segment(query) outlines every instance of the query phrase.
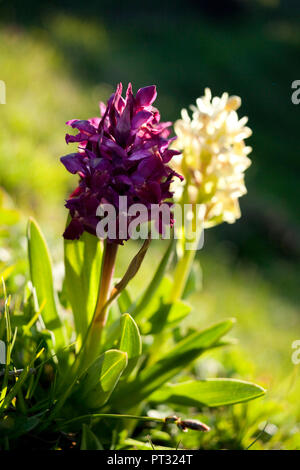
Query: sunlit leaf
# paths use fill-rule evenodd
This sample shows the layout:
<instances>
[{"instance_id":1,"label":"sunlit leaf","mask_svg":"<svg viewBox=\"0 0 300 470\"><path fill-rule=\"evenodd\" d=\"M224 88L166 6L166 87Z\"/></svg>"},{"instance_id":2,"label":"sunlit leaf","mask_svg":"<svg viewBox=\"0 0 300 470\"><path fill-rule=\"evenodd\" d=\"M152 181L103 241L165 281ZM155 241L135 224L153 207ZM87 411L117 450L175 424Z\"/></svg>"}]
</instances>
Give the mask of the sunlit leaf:
<instances>
[{"instance_id":1,"label":"sunlit leaf","mask_svg":"<svg viewBox=\"0 0 300 470\"><path fill-rule=\"evenodd\" d=\"M141 354L142 350L142 342L138 327L135 322L129 314L124 314L121 319L121 333L119 349L127 353L128 357L128 365L126 369L125 375L129 375L134 368Z\"/></svg>"},{"instance_id":2,"label":"sunlit leaf","mask_svg":"<svg viewBox=\"0 0 300 470\"><path fill-rule=\"evenodd\" d=\"M181 341L158 361L141 372L135 380L126 386L120 388L113 399L118 400L122 395L122 404L128 406L132 405L136 402L141 401L183 370L186 366L190 364L208 349L212 348L217 345L220 338L226 334L232 327L234 323L233 318L228 320L218 323L203 331L193 333Z\"/></svg>"},{"instance_id":3,"label":"sunlit leaf","mask_svg":"<svg viewBox=\"0 0 300 470\"><path fill-rule=\"evenodd\" d=\"M28 250L30 270L31 280L36 292L37 299L40 307L45 302L42 314L43 320L47 329L53 331L55 336L56 346L59 348L65 345L64 331L63 330L62 323L58 314L53 284L52 270L50 256L46 242L37 223L31 218L28 224L27 236L28 242Z\"/></svg>"},{"instance_id":4,"label":"sunlit leaf","mask_svg":"<svg viewBox=\"0 0 300 470\"><path fill-rule=\"evenodd\" d=\"M158 403L170 403L178 405L201 407L205 406L214 407L226 405L230 405L247 401L257 398L265 394L265 390L261 387L255 384L239 380L222 378L217 379L210 379L198 381L193 380L186 382L175 384L168 384L163 387L152 394L149 399Z\"/></svg>"},{"instance_id":5,"label":"sunlit leaf","mask_svg":"<svg viewBox=\"0 0 300 470\"><path fill-rule=\"evenodd\" d=\"M97 409L104 405L108 400L115 387L119 380L122 373L125 369L127 365L127 353L117 350L108 350L96 359L90 367L82 375L79 381L79 386L75 394L75 400L78 402L79 406L89 409Z\"/></svg>"}]
</instances>

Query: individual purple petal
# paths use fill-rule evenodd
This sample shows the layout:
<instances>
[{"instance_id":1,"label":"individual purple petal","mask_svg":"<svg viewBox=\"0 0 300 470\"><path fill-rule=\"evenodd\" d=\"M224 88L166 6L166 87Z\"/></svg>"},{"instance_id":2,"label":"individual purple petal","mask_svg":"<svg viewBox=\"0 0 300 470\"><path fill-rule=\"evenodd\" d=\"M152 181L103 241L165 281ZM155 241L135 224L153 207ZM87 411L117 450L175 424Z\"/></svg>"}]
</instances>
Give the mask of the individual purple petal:
<instances>
[{"instance_id":1,"label":"individual purple petal","mask_svg":"<svg viewBox=\"0 0 300 470\"><path fill-rule=\"evenodd\" d=\"M137 190L137 194L144 200L148 202L148 203L157 204L161 202L161 188L159 183L154 181L142 186L142 187Z\"/></svg>"},{"instance_id":2,"label":"individual purple petal","mask_svg":"<svg viewBox=\"0 0 300 470\"><path fill-rule=\"evenodd\" d=\"M115 130L115 137L120 141L121 145L125 144L129 136L131 128L131 117L133 109L133 98L132 94L131 85L129 84L127 89L126 104L124 109L121 115L117 118L117 122Z\"/></svg>"},{"instance_id":3,"label":"individual purple petal","mask_svg":"<svg viewBox=\"0 0 300 470\"><path fill-rule=\"evenodd\" d=\"M81 171L85 170L85 168L83 160L83 155L79 153L74 153L66 155L60 158L61 161L65 167L70 173L75 174Z\"/></svg>"},{"instance_id":4,"label":"individual purple petal","mask_svg":"<svg viewBox=\"0 0 300 470\"><path fill-rule=\"evenodd\" d=\"M81 131L85 133L92 134L94 134L96 131L95 127L88 121L84 120L70 120L72 121L67 121L66 124L71 126L72 128L76 128Z\"/></svg>"},{"instance_id":5,"label":"individual purple petal","mask_svg":"<svg viewBox=\"0 0 300 470\"><path fill-rule=\"evenodd\" d=\"M172 124L170 121L168 122L166 122L158 124L154 127L153 127L151 131L153 135L160 135L164 137L167 137L169 134L169 132L167 128L171 126ZM164 133L164 135L161 134ZM166 135L165 133L166 131Z\"/></svg>"},{"instance_id":6,"label":"individual purple petal","mask_svg":"<svg viewBox=\"0 0 300 470\"><path fill-rule=\"evenodd\" d=\"M135 151L128 156L128 158L131 162L140 160L148 157L152 155L152 150L148 149L140 149L136 151Z\"/></svg>"},{"instance_id":7,"label":"individual purple petal","mask_svg":"<svg viewBox=\"0 0 300 470\"><path fill-rule=\"evenodd\" d=\"M168 163L175 155L180 155L181 153L180 151L168 149L163 152L162 156L164 163Z\"/></svg>"},{"instance_id":8,"label":"individual purple petal","mask_svg":"<svg viewBox=\"0 0 300 470\"><path fill-rule=\"evenodd\" d=\"M143 111L138 112L133 118L131 124L132 131L133 130L135 130L144 125L151 119L152 119L153 116L151 112L143 110Z\"/></svg>"},{"instance_id":9,"label":"individual purple petal","mask_svg":"<svg viewBox=\"0 0 300 470\"><path fill-rule=\"evenodd\" d=\"M79 239L82 234L84 231L84 227L82 223L79 219L73 218L63 234L63 237L68 240L72 240Z\"/></svg>"},{"instance_id":10,"label":"individual purple petal","mask_svg":"<svg viewBox=\"0 0 300 470\"><path fill-rule=\"evenodd\" d=\"M98 128L99 124L101 120L101 118L99 117L96 117L88 119L88 121L94 128Z\"/></svg>"},{"instance_id":11,"label":"individual purple petal","mask_svg":"<svg viewBox=\"0 0 300 470\"><path fill-rule=\"evenodd\" d=\"M107 105L101 101L99 103L100 115L102 116L104 115L107 108Z\"/></svg>"},{"instance_id":12,"label":"individual purple petal","mask_svg":"<svg viewBox=\"0 0 300 470\"><path fill-rule=\"evenodd\" d=\"M138 167L139 172L145 179L149 178L154 179L158 177L163 177L165 173L164 165L161 159L157 155L153 155L143 160L142 160Z\"/></svg>"},{"instance_id":13,"label":"individual purple petal","mask_svg":"<svg viewBox=\"0 0 300 470\"><path fill-rule=\"evenodd\" d=\"M67 144L77 142L82 142L86 141L88 135L81 133L78 134L74 136L69 134L66 134L65 139Z\"/></svg>"},{"instance_id":14,"label":"individual purple petal","mask_svg":"<svg viewBox=\"0 0 300 470\"><path fill-rule=\"evenodd\" d=\"M122 158L126 158L127 155L124 149L120 146L114 141L103 137L101 151L103 148L106 152L107 151L113 155L114 154Z\"/></svg>"},{"instance_id":15,"label":"individual purple petal","mask_svg":"<svg viewBox=\"0 0 300 470\"><path fill-rule=\"evenodd\" d=\"M146 107L151 105L155 100L157 96L156 85L151 85L153 86L149 86L142 88L139 89L136 95L136 103L138 107Z\"/></svg>"},{"instance_id":16,"label":"individual purple petal","mask_svg":"<svg viewBox=\"0 0 300 470\"><path fill-rule=\"evenodd\" d=\"M93 160L97 158L97 155L92 151L87 148L84 151L87 156L88 156L90 160Z\"/></svg>"}]
</instances>

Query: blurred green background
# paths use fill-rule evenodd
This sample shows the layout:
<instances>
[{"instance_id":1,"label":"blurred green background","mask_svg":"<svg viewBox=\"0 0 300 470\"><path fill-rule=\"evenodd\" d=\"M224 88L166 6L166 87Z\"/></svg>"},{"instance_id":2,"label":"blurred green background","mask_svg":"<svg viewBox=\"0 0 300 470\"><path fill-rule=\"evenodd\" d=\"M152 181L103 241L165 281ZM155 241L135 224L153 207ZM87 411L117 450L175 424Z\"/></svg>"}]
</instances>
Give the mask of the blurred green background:
<instances>
[{"instance_id":1,"label":"blurred green background","mask_svg":"<svg viewBox=\"0 0 300 470\"><path fill-rule=\"evenodd\" d=\"M203 290L191 298L194 308L189 324L200 326L228 316L236 317L238 322L235 332L240 343L220 355L216 353L204 363L202 374L237 376L258 381L270 391L262 403L250 405L257 410L258 420L274 423L265 439L270 447L279 447L283 441L286 448L299 445L300 409L298 402L300 387L296 368L291 362L292 342L300 337L299 285L300 235L300 213L298 206L300 197L299 120L300 107L291 102L291 83L300 77L300 3L296 0L234 0L219 2L211 0L184 0L140 2L102 1L18 1L6 2L0 0L0 80L5 81L7 90L6 105L0 105L0 184L11 197L11 201L22 213L21 221L32 213L39 220L51 245L55 263L61 259L62 245L61 235L65 221L64 200L76 183L59 162L59 157L71 151L64 142L65 121L74 118L84 119L98 114L98 101L107 99L119 80L125 85L131 80L135 91L141 86L156 84L158 88L157 104L164 120L177 120L181 109L194 102L208 85L215 96L225 91L242 97L241 115L247 115L254 135L246 142L253 147L252 165L245 175L249 194L241 200L243 218L234 225L224 225L206 231L204 248L199 254L203 272ZM14 228L1 231L0 262L11 264L16 262L21 263L24 249L22 226L17 236ZM131 289L138 290L144 286L144 280L152 266L151 261L146 261ZM129 242L120 254L124 262L136 247ZM158 261L164 243L150 249Z\"/></svg>"}]
</instances>

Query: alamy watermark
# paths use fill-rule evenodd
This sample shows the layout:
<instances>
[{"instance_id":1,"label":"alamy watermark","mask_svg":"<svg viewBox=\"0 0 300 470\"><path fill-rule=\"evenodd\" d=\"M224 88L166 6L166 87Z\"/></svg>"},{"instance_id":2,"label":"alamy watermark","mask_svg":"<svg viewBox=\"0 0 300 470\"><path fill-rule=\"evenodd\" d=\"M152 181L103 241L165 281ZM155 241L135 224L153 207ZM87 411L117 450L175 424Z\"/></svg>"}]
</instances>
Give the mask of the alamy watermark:
<instances>
[{"instance_id":1,"label":"alamy watermark","mask_svg":"<svg viewBox=\"0 0 300 470\"><path fill-rule=\"evenodd\" d=\"M6 104L6 86L4 81L2 80L0 80L0 104Z\"/></svg>"},{"instance_id":2,"label":"alamy watermark","mask_svg":"<svg viewBox=\"0 0 300 470\"><path fill-rule=\"evenodd\" d=\"M0 341L0 365L6 364L6 348L5 344L1 339Z\"/></svg>"},{"instance_id":3,"label":"alamy watermark","mask_svg":"<svg viewBox=\"0 0 300 470\"><path fill-rule=\"evenodd\" d=\"M149 236L149 231L152 239L171 239L171 225L173 225L175 239L184 239L184 248L187 250L198 250L202 248L204 243L204 222L205 206L202 204L186 204L182 205L178 204L151 204L150 208L145 205L140 203L132 204L128 207L127 202L127 196L119 196L118 212L113 204L107 203L100 204L97 209L96 215L101 218L96 227L96 233L99 239L122 240L129 238L136 240L141 239L146 240ZM152 221L149 228L148 221Z\"/></svg>"},{"instance_id":4,"label":"alamy watermark","mask_svg":"<svg viewBox=\"0 0 300 470\"><path fill-rule=\"evenodd\" d=\"M294 105L298 105L300 102L300 80L294 80L292 83L291 88L295 90L292 94L291 96L291 100Z\"/></svg>"},{"instance_id":5,"label":"alamy watermark","mask_svg":"<svg viewBox=\"0 0 300 470\"><path fill-rule=\"evenodd\" d=\"M297 365L300 364L300 340L295 340L292 344L292 349L296 350L292 353L292 357L291 357L293 364Z\"/></svg>"}]
</instances>

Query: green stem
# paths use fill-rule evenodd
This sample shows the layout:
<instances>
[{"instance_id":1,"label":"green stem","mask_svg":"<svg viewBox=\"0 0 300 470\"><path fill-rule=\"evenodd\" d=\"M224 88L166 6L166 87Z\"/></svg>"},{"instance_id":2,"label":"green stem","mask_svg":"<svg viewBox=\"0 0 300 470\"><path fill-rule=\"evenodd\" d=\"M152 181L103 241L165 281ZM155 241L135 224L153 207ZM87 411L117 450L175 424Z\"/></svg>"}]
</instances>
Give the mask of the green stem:
<instances>
[{"instance_id":1,"label":"green stem","mask_svg":"<svg viewBox=\"0 0 300 470\"><path fill-rule=\"evenodd\" d=\"M182 298L184 291L192 266L197 250L198 245L202 232L199 228L199 224L200 222L198 218L197 205L194 205L192 212L193 216L191 221L189 225L185 229L183 235L184 239L183 242L184 250L182 256L178 262L175 271L173 286L170 295L169 299L169 303L173 303ZM193 249L186 249L188 244Z\"/></svg>"},{"instance_id":2,"label":"green stem","mask_svg":"<svg viewBox=\"0 0 300 470\"><path fill-rule=\"evenodd\" d=\"M78 417L74 418L63 423L60 427L63 427L76 422L79 421L89 419L103 418L122 419L134 420L147 421L163 423L164 425L165 421L166 423L165 418L154 418L146 416L129 415L123 414L114 414L100 413L97 413L93 414L88 414Z\"/></svg>"},{"instance_id":3,"label":"green stem","mask_svg":"<svg viewBox=\"0 0 300 470\"><path fill-rule=\"evenodd\" d=\"M163 424L175 424L181 429L185 430L190 429L207 432L211 429L205 424L197 420L183 419L175 415L169 416L162 418L156 418L147 416L143 416L123 414L97 413L92 414L88 414L73 418L73 419L66 421L60 425L56 426L60 429L65 426L74 423L78 421L89 419L105 418L116 419L123 419L145 421L157 422Z\"/></svg>"},{"instance_id":4,"label":"green stem","mask_svg":"<svg viewBox=\"0 0 300 470\"><path fill-rule=\"evenodd\" d=\"M192 250L185 250L182 257L179 261L176 268L175 272L173 285L170 296L169 303L174 303L182 297L192 265L195 257L196 251Z\"/></svg>"},{"instance_id":5,"label":"green stem","mask_svg":"<svg viewBox=\"0 0 300 470\"><path fill-rule=\"evenodd\" d=\"M108 308L105 306L110 294L114 271L118 245L113 243L109 243L105 241L102 263L101 272L97 302L93 318L87 333L86 339L82 347L82 354L80 366L80 370L83 370L90 365L100 352L101 346L101 336L107 320Z\"/></svg>"}]
</instances>

